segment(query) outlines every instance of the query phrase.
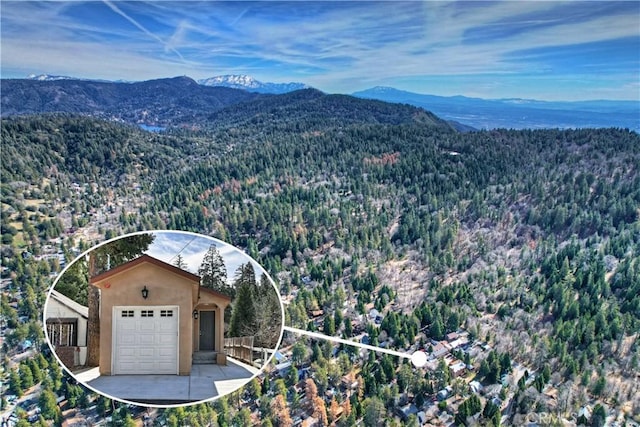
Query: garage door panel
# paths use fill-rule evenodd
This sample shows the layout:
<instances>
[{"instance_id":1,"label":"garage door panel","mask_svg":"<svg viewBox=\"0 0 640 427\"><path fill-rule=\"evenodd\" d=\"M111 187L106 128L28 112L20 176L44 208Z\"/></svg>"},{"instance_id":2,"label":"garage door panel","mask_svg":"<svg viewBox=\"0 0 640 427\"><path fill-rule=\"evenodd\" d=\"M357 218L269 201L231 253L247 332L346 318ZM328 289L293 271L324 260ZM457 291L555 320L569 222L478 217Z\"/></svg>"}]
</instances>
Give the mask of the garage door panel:
<instances>
[{"instance_id":1,"label":"garage door panel","mask_svg":"<svg viewBox=\"0 0 640 427\"><path fill-rule=\"evenodd\" d=\"M144 318L140 320L139 325L139 331L144 332L152 332L157 330L155 322L153 320L155 319L148 318Z\"/></svg>"},{"instance_id":2,"label":"garage door panel","mask_svg":"<svg viewBox=\"0 0 640 427\"><path fill-rule=\"evenodd\" d=\"M152 335L142 335L137 337L139 339L138 340L137 344L142 345L154 345L155 343L155 337Z\"/></svg>"},{"instance_id":3,"label":"garage door panel","mask_svg":"<svg viewBox=\"0 0 640 427\"><path fill-rule=\"evenodd\" d=\"M172 356L175 351L174 349L170 348L159 348L158 351L158 356L161 357L167 357Z\"/></svg>"},{"instance_id":4,"label":"garage door panel","mask_svg":"<svg viewBox=\"0 0 640 427\"><path fill-rule=\"evenodd\" d=\"M128 357L133 358L136 356L136 349L134 348L122 348L122 347L118 349L118 351L117 355L122 358L124 357Z\"/></svg>"},{"instance_id":5,"label":"garage door panel","mask_svg":"<svg viewBox=\"0 0 640 427\"><path fill-rule=\"evenodd\" d=\"M153 357L155 354L155 349L151 348L140 348L139 351L139 357Z\"/></svg>"},{"instance_id":6,"label":"garage door panel","mask_svg":"<svg viewBox=\"0 0 640 427\"><path fill-rule=\"evenodd\" d=\"M126 331L131 331L135 330L136 326L135 322L133 320L135 319L127 318L122 318L120 329Z\"/></svg>"},{"instance_id":7,"label":"garage door panel","mask_svg":"<svg viewBox=\"0 0 640 427\"><path fill-rule=\"evenodd\" d=\"M158 336L158 340L159 340L158 344L163 345L171 345L173 342L175 338L175 334L166 334Z\"/></svg>"},{"instance_id":8,"label":"garage door panel","mask_svg":"<svg viewBox=\"0 0 640 427\"><path fill-rule=\"evenodd\" d=\"M123 334L119 334L118 337L117 343L121 346L128 346L126 345L132 346L136 344L136 338L134 334L126 334L128 335Z\"/></svg>"},{"instance_id":9,"label":"garage door panel","mask_svg":"<svg viewBox=\"0 0 640 427\"><path fill-rule=\"evenodd\" d=\"M178 324L177 307L120 307L115 310L114 342L116 343L113 355L114 374L176 374L178 363Z\"/></svg>"},{"instance_id":10,"label":"garage door panel","mask_svg":"<svg viewBox=\"0 0 640 427\"><path fill-rule=\"evenodd\" d=\"M169 363L158 363L158 367L157 365L158 370L163 371L167 371L171 369L173 369L173 365Z\"/></svg>"},{"instance_id":11,"label":"garage door panel","mask_svg":"<svg viewBox=\"0 0 640 427\"><path fill-rule=\"evenodd\" d=\"M123 358L120 363L123 365L121 366L127 367L127 366L133 369L135 368L137 363L136 358Z\"/></svg>"}]
</instances>

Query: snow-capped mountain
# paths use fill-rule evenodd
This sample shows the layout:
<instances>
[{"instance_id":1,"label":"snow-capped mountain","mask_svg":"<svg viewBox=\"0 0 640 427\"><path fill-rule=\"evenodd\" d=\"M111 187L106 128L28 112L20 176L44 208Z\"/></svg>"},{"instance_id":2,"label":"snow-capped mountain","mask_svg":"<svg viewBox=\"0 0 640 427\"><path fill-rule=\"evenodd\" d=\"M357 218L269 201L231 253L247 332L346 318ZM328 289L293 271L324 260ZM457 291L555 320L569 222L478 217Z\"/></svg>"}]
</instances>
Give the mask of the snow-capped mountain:
<instances>
[{"instance_id":1,"label":"snow-capped mountain","mask_svg":"<svg viewBox=\"0 0 640 427\"><path fill-rule=\"evenodd\" d=\"M199 84L207 86L220 86L261 93L280 94L302 89L306 89L310 87L302 83L291 82L289 83L278 83L262 82L246 75L225 75L221 76L216 76L204 79L198 80Z\"/></svg>"},{"instance_id":2,"label":"snow-capped mountain","mask_svg":"<svg viewBox=\"0 0 640 427\"><path fill-rule=\"evenodd\" d=\"M45 81L70 80L78 80L77 78L68 76L62 76L43 74L38 75L34 74L31 74L26 78L30 80Z\"/></svg>"}]
</instances>

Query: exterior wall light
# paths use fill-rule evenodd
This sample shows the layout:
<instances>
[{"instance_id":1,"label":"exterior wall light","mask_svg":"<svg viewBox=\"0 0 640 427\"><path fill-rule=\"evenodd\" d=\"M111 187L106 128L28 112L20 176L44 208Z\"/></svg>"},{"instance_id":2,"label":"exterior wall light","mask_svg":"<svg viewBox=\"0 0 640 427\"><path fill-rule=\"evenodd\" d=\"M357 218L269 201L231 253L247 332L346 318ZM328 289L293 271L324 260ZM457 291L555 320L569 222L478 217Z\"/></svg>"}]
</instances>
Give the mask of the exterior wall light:
<instances>
[{"instance_id":1,"label":"exterior wall light","mask_svg":"<svg viewBox=\"0 0 640 427\"><path fill-rule=\"evenodd\" d=\"M142 297L145 299L147 299L149 292L150 291L146 288L146 284L141 291Z\"/></svg>"},{"instance_id":2,"label":"exterior wall light","mask_svg":"<svg viewBox=\"0 0 640 427\"><path fill-rule=\"evenodd\" d=\"M192 315L193 313L193 317L196 321L199 317L199 313L198 310L194 309Z\"/></svg>"}]
</instances>

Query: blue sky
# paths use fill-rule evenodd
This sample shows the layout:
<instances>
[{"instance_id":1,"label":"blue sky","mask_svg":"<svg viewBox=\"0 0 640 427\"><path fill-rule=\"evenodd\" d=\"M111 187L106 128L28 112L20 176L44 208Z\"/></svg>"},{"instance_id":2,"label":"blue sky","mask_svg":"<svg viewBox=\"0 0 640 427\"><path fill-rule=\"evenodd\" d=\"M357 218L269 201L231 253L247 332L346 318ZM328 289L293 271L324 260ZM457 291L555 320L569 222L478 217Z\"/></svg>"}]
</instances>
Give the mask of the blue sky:
<instances>
[{"instance_id":1,"label":"blue sky","mask_svg":"<svg viewBox=\"0 0 640 427\"><path fill-rule=\"evenodd\" d=\"M640 99L640 2L563 2L541 1L497 2L370 2L362 1L340 2L276 2L146 1L125 2L112 0L99 2L15 2L1 1L1 58L3 79L43 73L92 78L138 80L185 75L198 79L225 74L246 74L263 81L283 82L300 81L330 93L349 93L375 86L390 86L415 92L442 95L462 95L489 98L519 97L549 100Z\"/></svg>"},{"instance_id":2,"label":"blue sky","mask_svg":"<svg viewBox=\"0 0 640 427\"><path fill-rule=\"evenodd\" d=\"M241 264L252 263L258 282L265 270L249 256L237 248L217 239L194 233L179 231L170 231L153 231L155 238L153 242L145 253L151 256L171 264L175 262L177 255L181 254L184 261L187 265L186 270L192 273L197 274L203 258L205 254L212 244L216 246L225 264L228 282L232 284L236 271Z\"/></svg>"}]
</instances>

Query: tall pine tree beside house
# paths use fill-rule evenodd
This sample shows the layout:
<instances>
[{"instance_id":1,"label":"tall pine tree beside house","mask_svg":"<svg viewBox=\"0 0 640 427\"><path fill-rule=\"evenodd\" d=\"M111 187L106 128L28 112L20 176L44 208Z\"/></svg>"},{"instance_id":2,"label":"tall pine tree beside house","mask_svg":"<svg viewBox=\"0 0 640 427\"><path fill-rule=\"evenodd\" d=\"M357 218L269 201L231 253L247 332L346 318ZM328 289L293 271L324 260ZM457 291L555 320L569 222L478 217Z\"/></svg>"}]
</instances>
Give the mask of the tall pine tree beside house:
<instances>
[{"instance_id":1,"label":"tall pine tree beside house","mask_svg":"<svg viewBox=\"0 0 640 427\"><path fill-rule=\"evenodd\" d=\"M275 348L281 333L283 320L282 311L278 295L273 284L269 279L266 274L262 274L259 282L254 292L255 319L256 323L254 336L256 345L263 347Z\"/></svg>"},{"instance_id":2,"label":"tall pine tree beside house","mask_svg":"<svg viewBox=\"0 0 640 427\"><path fill-rule=\"evenodd\" d=\"M187 269L187 265L183 258L181 254L178 254L173 264L175 266L180 269L185 270Z\"/></svg>"},{"instance_id":3,"label":"tall pine tree beside house","mask_svg":"<svg viewBox=\"0 0 640 427\"><path fill-rule=\"evenodd\" d=\"M254 294L256 286L256 279L252 263L248 262L240 266L236 272L236 278L234 285L236 292L236 297L233 302L233 306L229 334L230 337L237 337L251 335L255 335L256 317L256 308L254 302Z\"/></svg>"},{"instance_id":4,"label":"tall pine tree beside house","mask_svg":"<svg viewBox=\"0 0 640 427\"><path fill-rule=\"evenodd\" d=\"M198 274L201 278L201 285L206 288L220 292L232 298L234 295L234 290L228 285L226 268L223 259L215 245L211 245L203 258L200 268L198 270Z\"/></svg>"},{"instance_id":5,"label":"tall pine tree beside house","mask_svg":"<svg viewBox=\"0 0 640 427\"><path fill-rule=\"evenodd\" d=\"M228 296L233 300L234 299L236 290L227 283L227 273L225 263L216 246L212 244L207 251L198 270L198 274L201 279L200 283L202 287L214 290ZM231 305L225 309L224 316L225 323L229 322L231 318Z\"/></svg>"}]
</instances>

